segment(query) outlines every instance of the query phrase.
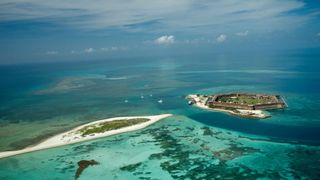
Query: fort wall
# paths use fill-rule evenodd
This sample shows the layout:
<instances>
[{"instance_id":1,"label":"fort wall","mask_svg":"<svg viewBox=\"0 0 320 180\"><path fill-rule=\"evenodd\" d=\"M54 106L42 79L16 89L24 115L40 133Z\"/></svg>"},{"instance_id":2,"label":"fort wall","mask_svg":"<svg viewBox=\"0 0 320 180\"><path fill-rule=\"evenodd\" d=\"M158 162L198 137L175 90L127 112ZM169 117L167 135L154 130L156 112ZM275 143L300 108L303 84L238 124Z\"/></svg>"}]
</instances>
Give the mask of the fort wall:
<instances>
[{"instance_id":1,"label":"fort wall","mask_svg":"<svg viewBox=\"0 0 320 180\"><path fill-rule=\"evenodd\" d=\"M205 103L209 106L214 106L218 107L242 109L249 110L257 110L272 109L276 109L285 108L286 106L286 104L282 98L278 95L255 94L244 93L231 93L227 94L219 94L215 95L210 98L207 99L209 100ZM257 98L264 97L270 97L271 101L271 102L265 104L261 104L249 105L232 103L222 102L219 101L219 97L226 96L240 96L238 95L253 96Z\"/></svg>"}]
</instances>

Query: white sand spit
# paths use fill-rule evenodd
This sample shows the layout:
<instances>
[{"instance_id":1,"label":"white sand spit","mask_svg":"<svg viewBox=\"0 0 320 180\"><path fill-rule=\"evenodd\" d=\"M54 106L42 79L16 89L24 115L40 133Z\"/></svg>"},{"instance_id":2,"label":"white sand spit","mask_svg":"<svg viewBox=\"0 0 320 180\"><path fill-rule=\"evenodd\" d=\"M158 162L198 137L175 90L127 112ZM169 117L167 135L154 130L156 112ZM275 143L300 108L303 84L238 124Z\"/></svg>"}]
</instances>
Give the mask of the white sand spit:
<instances>
[{"instance_id":1,"label":"white sand spit","mask_svg":"<svg viewBox=\"0 0 320 180\"><path fill-rule=\"evenodd\" d=\"M160 114L162 115L146 116L123 117L112 118L95 121L75 128L69 131L59 134L47 139L44 141L38 144L21 150L0 152L0 159L3 158L12 156L25 153L41 150L51 148L72 144L76 143L95 139L109 136L127 132L138 130L146 127L162 119L172 116L172 114ZM96 133L85 136L82 136L79 130L87 126L97 125L97 124L105 122L126 119L128 120L137 118L146 118L150 120L148 121L134 125L114 130L107 131L102 133Z\"/></svg>"}]
</instances>

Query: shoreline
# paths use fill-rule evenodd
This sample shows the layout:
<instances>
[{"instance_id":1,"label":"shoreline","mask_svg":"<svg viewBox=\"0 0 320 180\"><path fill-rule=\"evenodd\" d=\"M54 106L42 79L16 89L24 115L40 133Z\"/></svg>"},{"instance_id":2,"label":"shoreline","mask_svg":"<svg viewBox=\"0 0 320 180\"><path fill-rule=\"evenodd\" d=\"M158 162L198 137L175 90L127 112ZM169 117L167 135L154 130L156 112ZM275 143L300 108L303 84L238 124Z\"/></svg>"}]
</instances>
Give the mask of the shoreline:
<instances>
[{"instance_id":1,"label":"shoreline","mask_svg":"<svg viewBox=\"0 0 320 180\"><path fill-rule=\"evenodd\" d=\"M151 125L157 122L162 119L172 116L172 114L160 114L162 115L146 116L140 116L118 117L99 120L82 125L74 128L68 131L58 134L43 141L38 144L24 148L25 149L10 151L6 151L0 152L0 159L21 154L27 153L35 151L47 149L82 142L96 139L123 133L139 130ZM136 118L145 118L149 119L149 121L134 125L104 132L102 133L95 133L88 136L81 136L79 130L87 126L105 122L118 120L125 119L134 119Z\"/></svg>"}]
</instances>

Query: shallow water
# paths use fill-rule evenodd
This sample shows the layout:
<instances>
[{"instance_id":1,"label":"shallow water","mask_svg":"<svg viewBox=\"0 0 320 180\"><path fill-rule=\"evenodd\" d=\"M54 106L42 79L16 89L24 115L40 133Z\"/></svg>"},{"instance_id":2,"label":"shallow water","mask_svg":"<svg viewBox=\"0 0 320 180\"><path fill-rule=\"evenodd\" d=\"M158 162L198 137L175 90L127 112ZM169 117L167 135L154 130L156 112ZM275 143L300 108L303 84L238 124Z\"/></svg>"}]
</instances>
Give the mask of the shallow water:
<instances>
[{"instance_id":1,"label":"shallow water","mask_svg":"<svg viewBox=\"0 0 320 180\"><path fill-rule=\"evenodd\" d=\"M0 161L1 166L0 173L2 179L72 179L77 168L76 162L85 159L96 159L100 164L87 168L82 174L79 179L103 179L107 178L114 179L160 179L194 179L210 179L214 178L221 179L230 178L235 179L246 178L250 179L263 178L277 179L282 178L290 179L301 178L316 179L319 174L319 158L320 152L318 147L283 143L276 143L260 137L249 137L245 134L227 131L218 128L210 127L183 116L176 116L162 121L150 127L138 131L78 144L61 147L44 151L35 152L5 159Z\"/></svg>"},{"instance_id":2,"label":"shallow water","mask_svg":"<svg viewBox=\"0 0 320 180\"><path fill-rule=\"evenodd\" d=\"M100 165L90 166L81 175L79 179L157 179L216 179L230 178L265 179L295 179L300 178L315 179L319 177L320 111L320 87L317 83L320 79L317 60L320 55L304 51L292 53L249 55L197 55L185 57L155 58L120 59L73 63L9 66L0 67L0 78L2 85L0 96L0 149L4 150L20 148L37 142L51 135L90 121L118 116L147 115L166 113L173 113L174 116L142 130L83 143L30 153L0 160L0 179L73 179L77 168L77 161L84 159L95 159ZM190 93L213 93L239 91L273 93L282 95L290 106L286 109L269 111L272 117L261 121L241 118L218 112L211 112L188 106L183 97ZM163 100L162 104L157 102Z\"/></svg>"}]
</instances>

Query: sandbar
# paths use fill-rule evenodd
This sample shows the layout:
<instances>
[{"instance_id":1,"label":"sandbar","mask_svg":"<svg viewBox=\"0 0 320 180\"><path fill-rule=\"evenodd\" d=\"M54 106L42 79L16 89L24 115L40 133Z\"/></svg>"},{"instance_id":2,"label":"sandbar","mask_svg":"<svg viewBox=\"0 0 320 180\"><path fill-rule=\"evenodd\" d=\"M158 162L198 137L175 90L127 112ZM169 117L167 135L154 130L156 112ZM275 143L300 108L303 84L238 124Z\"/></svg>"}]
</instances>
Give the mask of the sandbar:
<instances>
[{"instance_id":1,"label":"sandbar","mask_svg":"<svg viewBox=\"0 0 320 180\"><path fill-rule=\"evenodd\" d=\"M172 116L172 114L160 114L162 115L146 116L140 116L122 117L118 117L100 120L88 123L77 127L69 131L58 134L36 145L25 148L20 150L0 152L0 159L3 158L17 155L30 152L46 149L72 144L104 137L137 130L144 128L162 119ZM87 136L82 136L79 130L90 125L94 125L105 122L112 121L127 119L128 120L133 119L138 118L146 118L150 120L142 123L113 130L108 131L101 133L97 133L91 134Z\"/></svg>"}]
</instances>

